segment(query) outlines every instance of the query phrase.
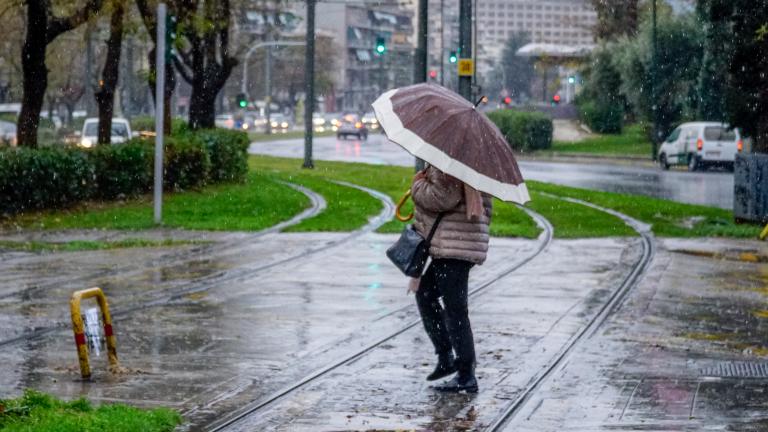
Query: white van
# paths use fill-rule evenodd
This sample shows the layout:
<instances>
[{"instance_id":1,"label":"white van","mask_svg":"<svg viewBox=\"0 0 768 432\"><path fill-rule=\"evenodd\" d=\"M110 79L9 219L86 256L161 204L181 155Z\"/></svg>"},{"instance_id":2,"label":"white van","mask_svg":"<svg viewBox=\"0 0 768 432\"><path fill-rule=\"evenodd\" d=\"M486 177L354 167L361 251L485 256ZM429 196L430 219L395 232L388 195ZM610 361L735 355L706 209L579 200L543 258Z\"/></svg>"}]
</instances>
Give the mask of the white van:
<instances>
[{"instance_id":1,"label":"white van","mask_svg":"<svg viewBox=\"0 0 768 432\"><path fill-rule=\"evenodd\" d=\"M134 136L131 131L130 124L125 118L113 118L111 128L111 144L117 144L124 143ZM95 145L98 139L98 126L99 122L98 118L88 118L84 122L80 138L79 145L83 147L89 148Z\"/></svg>"},{"instance_id":2,"label":"white van","mask_svg":"<svg viewBox=\"0 0 768 432\"><path fill-rule=\"evenodd\" d=\"M694 122L682 124L671 133L659 149L658 159L662 169L668 169L670 165L687 165L690 172L711 165L725 166L732 169L736 154L744 150L744 144L739 129L730 129L727 124L715 122Z\"/></svg>"}]
</instances>

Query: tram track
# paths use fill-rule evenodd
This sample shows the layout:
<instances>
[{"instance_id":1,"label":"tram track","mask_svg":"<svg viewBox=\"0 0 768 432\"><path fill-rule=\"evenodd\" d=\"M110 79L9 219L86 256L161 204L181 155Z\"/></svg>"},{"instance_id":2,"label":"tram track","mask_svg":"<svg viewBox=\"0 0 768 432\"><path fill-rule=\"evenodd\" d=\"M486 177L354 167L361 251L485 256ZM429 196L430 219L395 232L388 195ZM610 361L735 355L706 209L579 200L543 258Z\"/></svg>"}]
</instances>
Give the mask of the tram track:
<instances>
[{"instance_id":1,"label":"tram track","mask_svg":"<svg viewBox=\"0 0 768 432\"><path fill-rule=\"evenodd\" d=\"M164 305L188 295L204 291L213 290L228 284L241 282L252 278L263 272L273 268L286 265L293 261L301 260L321 253L344 244L363 235L374 231L393 218L395 209L395 205L389 196L372 189L344 182L334 182L341 185L354 188L367 193L382 203L382 210L364 226L338 239L316 247L312 247L293 255L255 267L223 271L168 289L161 289L144 295L143 300L130 305L113 307L112 316L118 322L125 317L137 311ZM11 338L0 340L0 347L42 336L65 327L67 323L61 322L54 325L39 327ZM319 204L313 207L313 214L318 214L325 201L317 194L318 199L312 200ZM308 217L294 218L291 225L282 225L281 230L301 222ZM259 232L259 237L276 231L271 228L264 233ZM296 185L301 190L312 191Z\"/></svg>"},{"instance_id":2,"label":"tram track","mask_svg":"<svg viewBox=\"0 0 768 432\"><path fill-rule=\"evenodd\" d=\"M417 326L421 323L421 319L414 319L398 329L380 337L373 342L348 354L343 355L328 365L309 374L303 378L222 418L209 425L205 430L211 432L223 431L242 420L267 408L278 401L335 370L368 354L377 348ZM528 214L542 230L536 247L533 252L522 257L511 265L478 284L474 289L469 292L469 296L474 297L482 294L497 282L527 264L546 250L552 242L554 229L548 220L538 213L523 206L518 207ZM397 313L415 309L415 305L406 305L388 314L390 316Z\"/></svg>"},{"instance_id":3,"label":"tram track","mask_svg":"<svg viewBox=\"0 0 768 432\"><path fill-rule=\"evenodd\" d=\"M536 393L558 369L564 365L574 350L592 336L621 304L647 271L655 252L655 241L649 226L624 214L580 200L552 195L552 197L592 208L618 217L639 234L641 241L642 253L626 275L593 315L536 374L528 380L528 385L508 404L501 411L492 423L485 430L496 432L504 429L526 405ZM231 427L238 431L238 425L268 409L276 403L317 380L367 355L372 351L420 324L420 320L414 320L370 344L333 362L297 381L275 392L221 418L208 425L204 430L211 432L226 431ZM544 231L540 239L540 243L534 252L513 265L480 284L470 292L470 296L481 295L497 282L532 260L547 249L552 239L553 229L544 217L526 208L520 207L531 216ZM402 312L412 306L406 306L395 312Z\"/></svg>"}]
</instances>

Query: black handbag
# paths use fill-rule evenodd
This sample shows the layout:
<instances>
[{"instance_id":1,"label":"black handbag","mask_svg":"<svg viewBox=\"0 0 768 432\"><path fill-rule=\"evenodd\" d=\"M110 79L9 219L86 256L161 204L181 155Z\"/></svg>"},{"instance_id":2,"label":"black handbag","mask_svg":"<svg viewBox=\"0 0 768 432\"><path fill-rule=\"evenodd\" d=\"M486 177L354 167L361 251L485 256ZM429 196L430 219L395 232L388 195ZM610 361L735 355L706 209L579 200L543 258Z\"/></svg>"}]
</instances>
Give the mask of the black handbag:
<instances>
[{"instance_id":1,"label":"black handbag","mask_svg":"<svg viewBox=\"0 0 768 432\"><path fill-rule=\"evenodd\" d=\"M441 212L437 217L426 240L414 229L413 225L408 225L403 231L399 239L386 252L387 257L407 276L416 278L421 277L427 260L432 239L443 216Z\"/></svg>"}]
</instances>

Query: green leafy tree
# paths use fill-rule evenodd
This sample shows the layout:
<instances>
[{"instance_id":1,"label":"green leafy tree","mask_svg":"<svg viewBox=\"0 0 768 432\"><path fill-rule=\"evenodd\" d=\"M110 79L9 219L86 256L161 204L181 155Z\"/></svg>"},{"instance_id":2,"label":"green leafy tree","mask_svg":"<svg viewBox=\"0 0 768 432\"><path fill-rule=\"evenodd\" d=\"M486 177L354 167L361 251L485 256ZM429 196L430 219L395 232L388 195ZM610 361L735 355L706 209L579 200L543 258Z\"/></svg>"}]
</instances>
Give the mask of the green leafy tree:
<instances>
[{"instance_id":1,"label":"green leafy tree","mask_svg":"<svg viewBox=\"0 0 768 432\"><path fill-rule=\"evenodd\" d=\"M724 121L726 117L725 108L725 99L726 85L724 76L728 68L730 53L730 25L721 21L712 21L708 19L710 1L703 0L698 3L698 13L701 18L705 33L704 46L704 51L697 89L698 103L698 118L702 120Z\"/></svg>"},{"instance_id":2,"label":"green leafy tree","mask_svg":"<svg viewBox=\"0 0 768 432\"><path fill-rule=\"evenodd\" d=\"M617 49L614 61L622 77L621 92L627 100L633 111L640 119L652 122L654 109L658 110L658 130L661 136L666 136L674 126L682 121L695 118L698 105L696 90L703 51L703 32L700 24L694 15L675 16L669 13L660 15L658 22L657 41L658 74L654 78L652 71L651 25L649 20L644 21L637 37L620 39L617 43ZM652 92L655 86L655 98Z\"/></svg>"},{"instance_id":3,"label":"green leafy tree","mask_svg":"<svg viewBox=\"0 0 768 432\"><path fill-rule=\"evenodd\" d=\"M526 98L530 95L530 86L535 74L533 64L529 58L517 56L517 51L531 41L528 33L522 32L512 34L505 44L500 61L492 71L490 83L499 83L502 85L490 86L489 90L492 94L505 90L514 100L518 100Z\"/></svg>"},{"instance_id":4,"label":"green leafy tree","mask_svg":"<svg viewBox=\"0 0 768 432\"><path fill-rule=\"evenodd\" d=\"M583 118L590 127L597 132L606 133L618 133L622 131L624 113L627 102L621 91L622 87L622 76L614 60L618 56L617 52L619 45L611 42L600 46L592 53L586 66L582 69L583 83L583 89L577 100Z\"/></svg>"},{"instance_id":5,"label":"green leafy tree","mask_svg":"<svg viewBox=\"0 0 768 432\"><path fill-rule=\"evenodd\" d=\"M638 0L591 0L592 5L597 13L597 23L594 28L594 32L596 39L605 41L614 40L622 36L632 36L636 34L638 30Z\"/></svg>"},{"instance_id":6,"label":"green leafy tree","mask_svg":"<svg viewBox=\"0 0 768 432\"><path fill-rule=\"evenodd\" d=\"M748 136L754 138L753 150L762 153L768 153L768 72L768 6L768 2L748 0L702 0L701 8L705 17L712 25L722 29L730 37L726 38L729 55L727 59L727 73L724 80L725 92L725 112L727 120L732 126L739 127Z\"/></svg>"}]
</instances>

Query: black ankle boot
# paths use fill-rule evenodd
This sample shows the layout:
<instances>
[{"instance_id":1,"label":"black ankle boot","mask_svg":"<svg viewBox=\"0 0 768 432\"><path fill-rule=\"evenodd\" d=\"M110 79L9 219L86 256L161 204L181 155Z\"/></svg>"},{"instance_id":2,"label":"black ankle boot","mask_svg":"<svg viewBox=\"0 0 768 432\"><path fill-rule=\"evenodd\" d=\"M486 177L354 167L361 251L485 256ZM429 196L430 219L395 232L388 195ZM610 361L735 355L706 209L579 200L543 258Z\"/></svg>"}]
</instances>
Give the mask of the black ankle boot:
<instances>
[{"instance_id":1,"label":"black ankle boot","mask_svg":"<svg viewBox=\"0 0 768 432\"><path fill-rule=\"evenodd\" d=\"M461 373L461 372L452 379L440 385L434 387L436 391L459 393L459 392L476 393L478 392L478 385L474 373Z\"/></svg>"},{"instance_id":2,"label":"black ankle boot","mask_svg":"<svg viewBox=\"0 0 768 432\"><path fill-rule=\"evenodd\" d=\"M433 381L445 377L454 373L458 370L457 369L453 355L448 356L439 356L437 365L434 371L427 377L427 381Z\"/></svg>"}]
</instances>

